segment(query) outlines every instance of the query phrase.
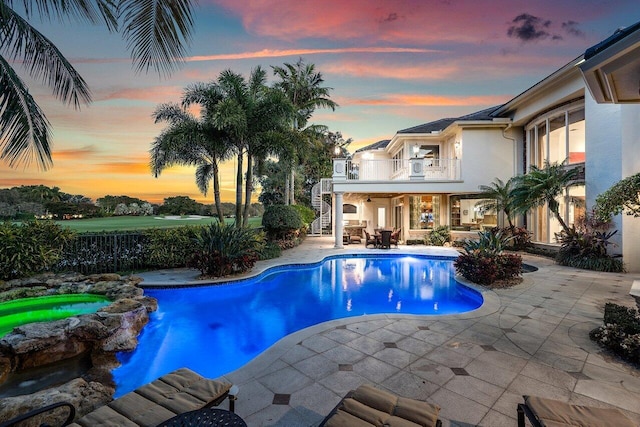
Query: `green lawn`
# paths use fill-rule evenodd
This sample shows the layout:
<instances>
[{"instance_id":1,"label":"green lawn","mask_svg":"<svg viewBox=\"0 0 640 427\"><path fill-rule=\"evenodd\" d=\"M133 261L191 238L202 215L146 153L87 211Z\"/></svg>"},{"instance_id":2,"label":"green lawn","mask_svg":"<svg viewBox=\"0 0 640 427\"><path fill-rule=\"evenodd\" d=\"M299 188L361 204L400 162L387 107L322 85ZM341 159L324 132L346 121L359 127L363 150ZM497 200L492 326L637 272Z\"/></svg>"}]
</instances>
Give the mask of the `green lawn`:
<instances>
[{"instance_id":1,"label":"green lawn","mask_svg":"<svg viewBox=\"0 0 640 427\"><path fill-rule=\"evenodd\" d=\"M56 221L56 223L63 227L67 227L74 231L81 232L94 232L128 230L139 230L153 228L169 228L178 227L186 225L207 225L217 220L212 217L208 217L200 219L182 219L178 220L170 219L155 219L158 217L148 216L119 216L117 217L93 218L72 220ZM249 218L249 226L254 227L261 226L261 217ZM233 223L234 219L226 219L226 223Z\"/></svg>"}]
</instances>

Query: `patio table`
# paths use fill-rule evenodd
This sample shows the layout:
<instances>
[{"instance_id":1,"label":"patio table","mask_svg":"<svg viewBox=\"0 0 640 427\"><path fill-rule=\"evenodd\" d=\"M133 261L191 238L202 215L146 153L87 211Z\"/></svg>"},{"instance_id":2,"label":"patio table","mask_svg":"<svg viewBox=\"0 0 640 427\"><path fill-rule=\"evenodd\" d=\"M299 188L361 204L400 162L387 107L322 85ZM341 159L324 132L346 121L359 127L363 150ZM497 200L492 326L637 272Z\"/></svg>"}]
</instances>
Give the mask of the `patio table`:
<instances>
[{"instance_id":1,"label":"patio table","mask_svg":"<svg viewBox=\"0 0 640 427\"><path fill-rule=\"evenodd\" d=\"M218 426L241 427L247 427L247 425L243 419L235 413L230 411L214 408L205 408L203 409L187 412L180 414L160 424L158 427L172 427L195 426Z\"/></svg>"}]
</instances>

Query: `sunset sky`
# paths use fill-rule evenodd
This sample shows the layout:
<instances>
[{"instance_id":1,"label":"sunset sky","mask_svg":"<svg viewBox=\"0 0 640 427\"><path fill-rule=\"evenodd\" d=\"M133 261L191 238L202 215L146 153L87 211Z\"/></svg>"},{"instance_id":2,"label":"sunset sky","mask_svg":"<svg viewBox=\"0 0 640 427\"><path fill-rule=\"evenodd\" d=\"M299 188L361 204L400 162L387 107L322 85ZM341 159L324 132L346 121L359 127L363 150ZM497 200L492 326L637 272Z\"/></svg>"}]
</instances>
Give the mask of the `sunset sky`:
<instances>
[{"instance_id":1,"label":"sunset sky","mask_svg":"<svg viewBox=\"0 0 640 427\"><path fill-rule=\"evenodd\" d=\"M165 126L152 123L151 114L159 103L179 102L184 86L215 79L226 68L247 75L254 66L262 65L273 80L271 66L294 62L301 57L323 73L326 86L332 87L332 99L341 106L335 111L318 110L312 120L355 140L349 151L391 136L398 130L445 117L455 117L504 103L584 52L589 47L612 34L616 29L640 21L638 0L595 1L591 0L324 0L200 0L195 10L196 22L193 41L185 64L169 78L134 72L125 43L118 34L109 34L105 28L71 23L32 23L58 46L90 85L94 102L78 111L53 99L50 89L22 75L53 126L53 168L41 172L35 165L13 169L0 162L0 188L40 184L60 187L65 193L80 194L96 199L103 196L124 194L157 203L169 196L185 195L210 204L212 196L198 193L192 169L176 168L165 171L158 179L152 176L148 165L150 144ZM226 165L222 176L223 200L232 201L235 192L233 162Z\"/></svg>"}]
</instances>

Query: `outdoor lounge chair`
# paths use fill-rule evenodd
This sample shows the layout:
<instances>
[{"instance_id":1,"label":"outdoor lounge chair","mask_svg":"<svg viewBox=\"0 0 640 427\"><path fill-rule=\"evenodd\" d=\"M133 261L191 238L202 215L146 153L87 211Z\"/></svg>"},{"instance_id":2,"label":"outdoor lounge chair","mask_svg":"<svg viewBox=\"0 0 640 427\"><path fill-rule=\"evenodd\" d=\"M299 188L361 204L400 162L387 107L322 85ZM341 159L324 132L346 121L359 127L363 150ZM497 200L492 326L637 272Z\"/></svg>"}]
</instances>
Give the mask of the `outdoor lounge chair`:
<instances>
[{"instance_id":1,"label":"outdoor lounge chair","mask_svg":"<svg viewBox=\"0 0 640 427\"><path fill-rule=\"evenodd\" d=\"M632 427L636 425L630 420L618 409L604 408L598 408L571 404L560 401L524 395L524 402L517 406L518 427L525 427L525 414L533 427L552 426L578 426L601 427L613 426L620 427Z\"/></svg>"},{"instance_id":2,"label":"outdoor lounge chair","mask_svg":"<svg viewBox=\"0 0 640 427\"><path fill-rule=\"evenodd\" d=\"M400 397L373 387L369 385L362 385L354 391L350 391L321 423L319 427L369 427L373 426L428 427L438 427L442 424L438 419L439 407L423 401Z\"/></svg>"},{"instance_id":3,"label":"outdoor lounge chair","mask_svg":"<svg viewBox=\"0 0 640 427\"><path fill-rule=\"evenodd\" d=\"M229 410L233 412L236 390L231 391L233 385L223 382L207 379L186 368L181 368L157 379L89 413L72 423L73 414L60 425L78 427L94 427L113 426L126 427L155 426L179 414L212 406L217 406L229 397ZM35 410L18 418L23 419L32 417L42 412L48 408ZM17 425L18 417L0 425L6 427ZM73 406L67 403L60 403L59 405ZM74 408L71 414L76 413Z\"/></svg>"},{"instance_id":4,"label":"outdoor lounge chair","mask_svg":"<svg viewBox=\"0 0 640 427\"><path fill-rule=\"evenodd\" d=\"M390 243L396 246L396 249L398 246L398 242L400 238L401 228L399 228L392 232L390 239Z\"/></svg>"}]
</instances>

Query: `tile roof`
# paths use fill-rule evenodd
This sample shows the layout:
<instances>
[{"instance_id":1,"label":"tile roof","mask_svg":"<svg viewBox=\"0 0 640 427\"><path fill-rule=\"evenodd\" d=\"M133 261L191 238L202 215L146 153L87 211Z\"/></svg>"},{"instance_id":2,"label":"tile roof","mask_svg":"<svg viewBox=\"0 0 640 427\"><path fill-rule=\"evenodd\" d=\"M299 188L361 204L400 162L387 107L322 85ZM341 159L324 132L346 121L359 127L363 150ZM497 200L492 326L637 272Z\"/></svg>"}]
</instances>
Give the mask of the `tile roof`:
<instances>
[{"instance_id":1,"label":"tile roof","mask_svg":"<svg viewBox=\"0 0 640 427\"><path fill-rule=\"evenodd\" d=\"M387 140L382 140L356 150L355 152L368 151L373 150L382 149L386 148L390 141L389 139L385 139Z\"/></svg>"},{"instance_id":2,"label":"tile roof","mask_svg":"<svg viewBox=\"0 0 640 427\"><path fill-rule=\"evenodd\" d=\"M584 59L586 60L594 56L609 47L633 33L640 30L640 21L630 26L621 28L620 28L614 32L614 34L597 44L587 49L584 54Z\"/></svg>"},{"instance_id":3,"label":"tile roof","mask_svg":"<svg viewBox=\"0 0 640 427\"><path fill-rule=\"evenodd\" d=\"M441 131L445 129L455 121L465 121L488 120L493 120L491 113L502 106L501 105L495 106L479 111L466 115L455 118L445 118L413 127L397 131L398 134L413 133L429 133L433 131Z\"/></svg>"}]
</instances>

